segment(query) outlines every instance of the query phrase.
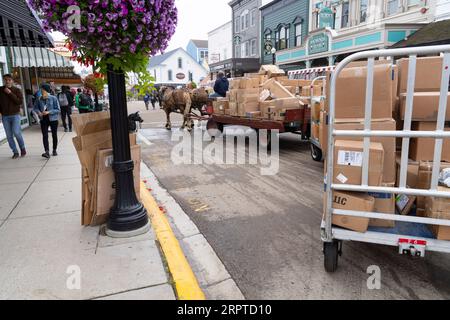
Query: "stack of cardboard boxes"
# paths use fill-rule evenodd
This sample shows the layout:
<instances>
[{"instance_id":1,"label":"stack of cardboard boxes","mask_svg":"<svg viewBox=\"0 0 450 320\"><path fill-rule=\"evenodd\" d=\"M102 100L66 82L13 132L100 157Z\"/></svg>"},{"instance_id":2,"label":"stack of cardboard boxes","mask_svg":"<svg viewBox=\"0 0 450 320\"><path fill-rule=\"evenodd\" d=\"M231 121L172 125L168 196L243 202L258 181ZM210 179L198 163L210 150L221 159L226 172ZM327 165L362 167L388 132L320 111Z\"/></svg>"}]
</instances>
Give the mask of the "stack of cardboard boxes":
<instances>
[{"instance_id":1,"label":"stack of cardboard boxes","mask_svg":"<svg viewBox=\"0 0 450 320\"><path fill-rule=\"evenodd\" d=\"M230 80L230 88L225 98L219 98L213 104L214 113L253 119L260 119L280 121L284 121L286 110L295 109L303 109L305 105L300 96L302 87L311 84L301 80L288 80L284 71L275 66L269 65L263 65L258 73L248 73L243 77Z\"/></svg>"},{"instance_id":2,"label":"stack of cardboard boxes","mask_svg":"<svg viewBox=\"0 0 450 320\"><path fill-rule=\"evenodd\" d=\"M115 179L112 167L113 160L112 149L112 141L109 112L98 112L73 116L73 122L76 135L73 139L73 143L77 152L82 168L82 204L81 225L99 225L106 222L111 208L113 207L115 198ZM141 150L139 145L136 145L136 134L130 134L131 155L134 162L134 179L136 194L139 199L140 189L140 168Z\"/></svg>"},{"instance_id":3,"label":"stack of cardboard boxes","mask_svg":"<svg viewBox=\"0 0 450 320\"><path fill-rule=\"evenodd\" d=\"M373 106L371 130L402 130L405 111L409 59L401 59L395 66L387 61L377 61L374 68ZM342 209L379 212L390 214L412 214L416 208L417 215L445 219L450 218L450 203L449 199L403 196L394 197L389 194L363 194L334 192L333 199L334 207ZM364 112L367 68L362 63L353 63L343 70L337 81L336 89L335 130L362 130L364 126ZM412 130L431 131L436 129L437 114L442 70L442 57L417 58L415 90L412 120ZM369 173L369 186L398 186L400 157L397 151L401 146L401 139L386 137L384 138L371 138ZM335 144L334 183L361 184L362 138L339 137ZM430 188L434 153L434 139L426 138L413 138L410 143L407 184L411 188L426 189ZM333 217L333 223L342 227L361 232L366 232L368 226L392 227L396 224L392 221L339 216ZM320 142L325 154L327 150L327 127L328 98L321 113ZM450 167L450 141L444 140L441 169ZM450 240L450 228L433 226L432 230L438 239ZM446 121L450 121L450 103L448 103ZM329 98L329 85L326 91Z\"/></svg>"}]
</instances>

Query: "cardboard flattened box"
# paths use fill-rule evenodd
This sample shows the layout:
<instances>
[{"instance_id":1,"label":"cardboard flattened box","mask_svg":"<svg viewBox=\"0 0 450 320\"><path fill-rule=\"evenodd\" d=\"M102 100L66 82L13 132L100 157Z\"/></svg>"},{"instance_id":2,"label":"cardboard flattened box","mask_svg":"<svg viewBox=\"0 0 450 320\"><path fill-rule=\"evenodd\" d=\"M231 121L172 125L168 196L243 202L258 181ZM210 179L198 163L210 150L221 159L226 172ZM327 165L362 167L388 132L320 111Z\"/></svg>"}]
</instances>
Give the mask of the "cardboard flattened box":
<instances>
[{"instance_id":1,"label":"cardboard flattened box","mask_svg":"<svg viewBox=\"0 0 450 320\"><path fill-rule=\"evenodd\" d=\"M260 79L258 78L242 78L240 79L239 88L242 89L249 89L258 88L260 84Z\"/></svg>"},{"instance_id":2,"label":"cardboard flattened box","mask_svg":"<svg viewBox=\"0 0 450 320\"><path fill-rule=\"evenodd\" d=\"M396 139L393 137L372 137L370 142L380 142L383 146L384 153L383 176L382 181L387 183L394 182L396 178ZM364 130L364 121L361 119L335 119L335 130ZM390 131L396 131L396 122L392 119L379 119L371 122L371 130ZM354 140L363 141L363 138L341 137L339 139L348 140Z\"/></svg>"},{"instance_id":3,"label":"cardboard flattened box","mask_svg":"<svg viewBox=\"0 0 450 320\"><path fill-rule=\"evenodd\" d=\"M436 139L430 138L412 138L410 144L410 152L409 156L411 160L418 161L434 161L434 153L435 143ZM435 122L414 122L411 129L414 131L435 131L437 123ZM441 157L441 161L450 162L450 139L443 139L443 144ZM450 131L450 127L446 127L444 131Z\"/></svg>"},{"instance_id":4,"label":"cardboard flattened box","mask_svg":"<svg viewBox=\"0 0 450 320\"><path fill-rule=\"evenodd\" d=\"M388 193L369 193L369 196L372 196L375 200L374 208L374 212L394 215L396 213L395 198L394 194ZM395 220L377 219L370 219L369 226L390 228L395 227ZM382 183L382 186L390 187L394 187L395 183L394 182L390 183Z\"/></svg>"},{"instance_id":5,"label":"cardboard flattened box","mask_svg":"<svg viewBox=\"0 0 450 320\"><path fill-rule=\"evenodd\" d=\"M279 68L278 66L274 65L262 65L259 72L260 75L266 75L270 78L279 76L283 76L285 75L285 71Z\"/></svg>"},{"instance_id":6,"label":"cardboard flattened box","mask_svg":"<svg viewBox=\"0 0 450 320\"><path fill-rule=\"evenodd\" d=\"M289 98L296 97L277 81L275 79L271 79L267 81L262 85L263 90L264 89L265 89L269 90L273 99L282 98Z\"/></svg>"},{"instance_id":7,"label":"cardboard flattened box","mask_svg":"<svg viewBox=\"0 0 450 320\"><path fill-rule=\"evenodd\" d=\"M440 92L415 92L413 98L413 102L412 121L432 121L436 122L438 116L440 96ZM406 94L401 94L400 99L400 117L403 121L405 117L406 107ZM447 107L445 116L445 121L450 121L450 108ZM450 92L447 95L447 105L450 106Z\"/></svg>"},{"instance_id":8,"label":"cardboard flattened box","mask_svg":"<svg viewBox=\"0 0 450 320\"><path fill-rule=\"evenodd\" d=\"M333 183L338 184L361 185L362 181L363 148L363 142L359 141L341 140L335 140L334 157L334 167L333 171L334 175L333 179ZM370 186L380 186L383 175L384 153L383 147L381 143L372 142L370 145L369 154L369 177L368 182Z\"/></svg>"},{"instance_id":9,"label":"cardboard flattened box","mask_svg":"<svg viewBox=\"0 0 450 320\"><path fill-rule=\"evenodd\" d=\"M368 195L363 193L349 192L345 192L333 191L333 208L336 209L357 211L370 212L374 212L375 199ZM363 233L367 231L369 224L369 218L362 217L358 217L339 215L333 215L332 224L341 227L355 231ZM324 194L324 208L326 208L326 194Z\"/></svg>"},{"instance_id":10,"label":"cardboard flattened box","mask_svg":"<svg viewBox=\"0 0 450 320\"><path fill-rule=\"evenodd\" d=\"M96 199L95 212L91 225L97 225L102 224L106 222L109 215L110 210L114 205L116 189L115 188L115 178L112 166L113 160L112 149L102 149L97 152L97 160L96 164L97 172L97 187L96 185L97 194ZM140 169L141 149L140 145L131 146L131 155L134 165L133 174L134 182L134 186L137 198L140 199Z\"/></svg>"},{"instance_id":11,"label":"cardboard flattened box","mask_svg":"<svg viewBox=\"0 0 450 320\"><path fill-rule=\"evenodd\" d=\"M450 220L450 199L437 197L431 197L426 199L426 204L425 215L428 217L438 219ZM433 233L438 240L450 240L450 226L445 226L434 225L430 226ZM438 187L438 191L449 192L450 188L444 187Z\"/></svg>"},{"instance_id":12,"label":"cardboard flattened box","mask_svg":"<svg viewBox=\"0 0 450 320\"><path fill-rule=\"evenodd\" d=\"M419 164L417 184L417 189L428 189L431 187L431 183L433 166L433 161L421 161ZM425 209L426 197L420 196L417 199L417 207L420 209ZM450 163L446 162L442 162L440 166L440 171L447 168L450 168Z\"/></svg>"},{"instance_id":13,"label":"cardboard flattened box","mask_svg":"<svg viewBox=\"0 0 450 320\"><path fill-rule=\"evenodd\" d=\"M345 68L340 74L336 83L335 118L365 118L365 106L367 74L367 67L354 67L352 68ZM374 66L373 96L372 101L372 119L384 119L392 117L393 104L395 100L393 96L397 94L393 92L395 86L392 82L397 81L397 67L390 64L380 64ZM329 98L329 80L326 91Z\"/></svg>"},{"instance_id":14,"label":"cardboard flattened box","mask_svg":"<svg viewBox=\"0 0 450 320\"><path fill-rule=\"evenodd\" d=\"M432 91L440 91L441 80L443 68L443 57L425 57L417 58L416 63L416 67L415 92ZM400 94L407 92L407 85L409 69L409 57L404 59L400 59L397 63L399 70L399 83L398 88Z\"/></svg>"}]
</instances>

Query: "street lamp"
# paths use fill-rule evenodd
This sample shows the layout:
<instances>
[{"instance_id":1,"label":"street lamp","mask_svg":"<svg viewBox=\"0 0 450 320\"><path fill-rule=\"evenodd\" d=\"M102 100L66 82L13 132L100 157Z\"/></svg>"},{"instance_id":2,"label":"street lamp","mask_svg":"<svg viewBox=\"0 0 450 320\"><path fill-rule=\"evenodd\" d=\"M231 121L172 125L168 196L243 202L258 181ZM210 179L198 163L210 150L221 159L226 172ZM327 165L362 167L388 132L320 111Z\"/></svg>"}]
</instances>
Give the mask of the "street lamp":
<instances>
[{"instance_id":1,"label":"street lamp","mask_svg":"<svg viewBox=\"0 0 450 320\"><path fill-rule=\"evenodd\" d=\"M272 60L273 58L272 64L275 65L276 63L276 51L277 51L275 47L274 46L271 50L272 56Z\"/></svg>"}]
</instances>

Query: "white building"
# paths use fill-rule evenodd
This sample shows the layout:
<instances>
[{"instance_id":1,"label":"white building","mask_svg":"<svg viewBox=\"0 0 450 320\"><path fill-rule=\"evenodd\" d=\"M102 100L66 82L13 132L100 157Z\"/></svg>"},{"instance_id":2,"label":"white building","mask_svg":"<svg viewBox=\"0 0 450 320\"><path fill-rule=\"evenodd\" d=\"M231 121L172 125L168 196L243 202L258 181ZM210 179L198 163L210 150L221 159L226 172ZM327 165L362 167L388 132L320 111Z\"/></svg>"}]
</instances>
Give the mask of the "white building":
<instances>
[{"instance_id":1,"label":"white building","mask_svg":"<svg viewBox=\"0 0 450 320\"><path fill-rule=\"evenodd\" d=\"M150 73L155 79L155 85L184 85L189 82L193 81L197 84L207 76L208 71L193 58L182 48L179 48L151 58L148 68Z\"/></svg>"},{"instance_id":2,"label":"white building","mask_svg":"<svg viewBox=\"0 0 450 320\"><path fill-rule=\"evenodd\" d=\"M232 48L233 50L232 41L232 22L230 21L209 32L208 33L208 43L209 59L208 63L211 64L226 60L232 57Z\"/></svg>"},{"instance_id":3,"label":"white building","mask_svg":"<svg viewBox=\"0 0 450 320\"><path fill-rule=\"evenodd\" d=\"M437 0L436 6L436 10L435 19L438 21L443 20L450 19L450 0Z\"/></svg>"}]
</instances>

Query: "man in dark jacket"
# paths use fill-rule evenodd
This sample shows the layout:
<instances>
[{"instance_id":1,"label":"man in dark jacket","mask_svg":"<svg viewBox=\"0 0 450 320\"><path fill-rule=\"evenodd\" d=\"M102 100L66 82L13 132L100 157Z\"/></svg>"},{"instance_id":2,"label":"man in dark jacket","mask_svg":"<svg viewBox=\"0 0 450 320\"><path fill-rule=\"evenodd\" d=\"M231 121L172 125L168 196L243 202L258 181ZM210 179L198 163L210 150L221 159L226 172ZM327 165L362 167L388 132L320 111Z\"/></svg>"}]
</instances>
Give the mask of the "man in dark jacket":
<instances>
[{"instance_id":1,"label":"man in dark jacket","mask_svg":"<svg viewBox=\"0 0 450 320\"><path fill-rule=\"evenodd\" d=\"M217 76L217 80L215 82L214 89L214 93L210 95L210 98L226 97L226 93L229 89L229 82L227 78L225 77L223 72L219 72Z\"/></svg>"},{"instance_id":2,"label":"man in dark jacket","mask_svg":"<svg viewBox=\"0 0 450 320\"><path fill-rule=\"evenodd\" d=\"M72 132L72 120L71 116L72 112L72 109L74 105L74 100L70 91L70 87L65 86L61 86L61 91L57 96L60 105L61 111L61 116L64 129L65 132ZM66 121L67 120L68 117L68 126Z\"/></svg>"},{"instance_id":3,"label":"man in dark jacket","mask_svg":"<svg viewBox=\"0 0 450 320\"><path fill-rule=\"evenodd\" d=\"M13 153L13 159L19 158L19 154L17 148L14 138L15 137L19 145L21 152L23 158L26 154L25 144L21 132L21 118L20 111L23 101L22 92L18 88L13 86L13 77L9 74L5 74L3 77L5 85L0 88L0 111L9 146Z\"/></svg>"}]
</instances>

